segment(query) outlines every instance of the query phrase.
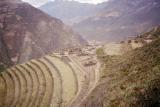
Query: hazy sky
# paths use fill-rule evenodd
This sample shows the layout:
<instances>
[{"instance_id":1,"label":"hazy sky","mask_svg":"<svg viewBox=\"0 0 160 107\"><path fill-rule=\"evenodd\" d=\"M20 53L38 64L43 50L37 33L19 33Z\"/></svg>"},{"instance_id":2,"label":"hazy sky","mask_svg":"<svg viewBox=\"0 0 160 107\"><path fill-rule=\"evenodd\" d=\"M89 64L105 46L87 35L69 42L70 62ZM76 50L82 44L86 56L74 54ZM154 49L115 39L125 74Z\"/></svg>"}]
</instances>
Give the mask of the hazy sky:
<instances>
[{"instance_id":1,"label":"hazy sky","mask_svg":"<svg viewBox=\"0 0 160 107\"><path fill-rule=\"evenodd\" d=\"M45 3L49 1L55 1L53 0L24 0L22 1L28 2L33 5L37 7L44 4ZM95 4L100 3L108 0L74 0L77 1L85 3L91 3Z\"/></svg>"}]
</instances>

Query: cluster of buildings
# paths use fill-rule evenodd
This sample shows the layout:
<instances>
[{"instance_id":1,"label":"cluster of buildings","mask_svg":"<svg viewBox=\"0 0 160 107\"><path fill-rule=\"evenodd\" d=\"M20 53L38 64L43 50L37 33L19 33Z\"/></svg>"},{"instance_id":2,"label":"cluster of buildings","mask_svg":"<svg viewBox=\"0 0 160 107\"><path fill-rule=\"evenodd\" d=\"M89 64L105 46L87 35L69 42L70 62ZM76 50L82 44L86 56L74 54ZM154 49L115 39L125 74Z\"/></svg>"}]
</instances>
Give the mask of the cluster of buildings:
<instances>
[{"instance_id":1,"label":"cluster of buildings","mask_svg":"<svg viewBox=\"0 0 160 107\"><path fill-rule=\"evenodd\" d=\"M80 47L67 48L59 50L58 50L53 54L58 54L62 56L74 56L79 60L81 64L85 67L95 66L97 64L96 53L97 48L100 48L101 46L100 44L88 43L87 45Z\"/></svg>"}]
</instances>

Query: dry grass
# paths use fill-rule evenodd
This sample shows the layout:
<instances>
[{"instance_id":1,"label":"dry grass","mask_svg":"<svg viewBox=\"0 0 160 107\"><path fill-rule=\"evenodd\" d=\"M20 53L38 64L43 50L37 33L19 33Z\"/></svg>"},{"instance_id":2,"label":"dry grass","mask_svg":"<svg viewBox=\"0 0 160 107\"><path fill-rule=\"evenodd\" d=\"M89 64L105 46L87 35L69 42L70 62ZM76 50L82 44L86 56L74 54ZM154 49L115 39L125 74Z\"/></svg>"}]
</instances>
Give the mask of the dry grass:
<instances>
[{"instance_id":1,"label":"dry grass","mask_svg":"<svg viewBox=\"0 0 160 107\"><path fill-rule=\"evenodd\" d=\"M53 60L53 62L54 64L61 73L61 74L63 81L63 94L62 92L63 96L63 103L65 104L67 102L71 101L75 95L77 91L76 88L76 79L71 68L68 66L62 61L58 58L54 57L47 57L48 59Z\"/></svg>"},{"instance_id":2,"label":"dry grass","mask_svg":"<svg viewBox=\"0 0 160 107\"><path fill-rule=\"evenodd\" d=\"M160 39L157 40L141 48L132 51L125 54L121 56L107 56L103 55L103 51L99 50L101 55L98 55L101 60L104 64L104 68L101 72L101 80L98 85L88 98L84 104L85 106L83 107L159 107L160 105L158 102L160 102L160 86L158 81L160 81Z\"/></svg>"}]
</instances>

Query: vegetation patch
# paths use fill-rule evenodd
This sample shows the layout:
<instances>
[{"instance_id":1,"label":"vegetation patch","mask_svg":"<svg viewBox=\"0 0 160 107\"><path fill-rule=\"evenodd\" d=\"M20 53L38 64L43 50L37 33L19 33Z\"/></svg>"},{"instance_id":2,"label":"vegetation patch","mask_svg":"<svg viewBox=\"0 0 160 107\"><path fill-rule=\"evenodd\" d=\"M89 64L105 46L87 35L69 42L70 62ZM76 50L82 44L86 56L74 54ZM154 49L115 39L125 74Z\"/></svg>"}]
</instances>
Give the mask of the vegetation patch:
<instances>
[{"instance_id":1,"label":"vegetation patch","mask_svg":"<svg viewBox=\"0 0 160 107\"><path fill-rule=\"evenodd\" d=\"M6 68L3 64L0 64L0 72L3 72Z\"/></svg>"},{"instance_id":2,"label":"vegetation patch","mask_svg":"<svg viewBox=\"0 0 160 107\"><path fill-rule=\"evenodd\" d=\"M139 36L142 38L146 38L150 39L155 40L159 38L160 38L160 26L159 26L154 29L152 29L152 30L141 35Z\"/></svg>"},{"instance_id":3,"label":"vegetation patch","mask_svg":"<svg viewBox=\"0 0 160 107\"><path fill-rule=\"evenodd\" d=\"M92 105L104 105L101 107L160 107L160 39L157 39L141 48L136 49L120 56L107 56L103 53L103 49L96 50L99 58L103 63L103 69L100 73L101 75L101 79L98 86L97 86L88 98L87 102L85 102L87 106L88 107L97 107Z\"/></svg>"}]
</instances>

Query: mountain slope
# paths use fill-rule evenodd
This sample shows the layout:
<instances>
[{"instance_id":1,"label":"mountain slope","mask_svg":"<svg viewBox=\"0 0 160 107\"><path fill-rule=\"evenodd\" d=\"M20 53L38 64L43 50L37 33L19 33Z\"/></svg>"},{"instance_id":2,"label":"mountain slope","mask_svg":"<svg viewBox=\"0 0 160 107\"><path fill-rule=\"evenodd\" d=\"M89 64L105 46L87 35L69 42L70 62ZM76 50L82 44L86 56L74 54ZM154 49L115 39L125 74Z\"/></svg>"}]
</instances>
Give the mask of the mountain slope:
<instances>
[{"instance_id":1,"label":"mountain slope","mask_svg":"<svg viewBox=\"0 0 160 107\"><path fill-rule=\"evenodd\" d=\"M151 29L151 28L156 26L160 24L160 4L159 0L133 0L135 1L129 0L110 0L106 2L96 5L87 4L83 3L79 3L75 1L69 1L57 0L53 2L49 2L41 7L40 8L40 9L49 14L53 16L57 17L61 19L66 23L72 26L73 29L79 33L85 38L90 40L109 41L120 41L127 38L128 37L133 36Z\"/></svg>"},{"instance_id":2,"label":"mountain slope","mask_svg":"<svg viewBox=\"0 0 160 107\"><path fill-rule=\"evenodd\" d=\"M59 19L53 18L39 10L26 3L24 3L19 0L9 0L7 1L1 1L0 4L0 13L1 22L0 26L1 36L0 40L3 41L0 50L0 62L5 64L10 65L14 63L19 63L27 61L33 58L37 58L40 57L57 49L76 46L79 46L85 43L86 43L82 37L78 34L73 31L72 29L65 25Z\"/></svg>"},{"instance_id":3,"label":"mountain slope","mask_svg":"<svg viewBox=\"0 0 160 107\"><path fill-rule=\"evenodd\" d=\"M80 105L80 107L159 107L160 95L160 89L159 85L160 77L160 58L159 54L160 50L160 38L159 38L152 40L154 41L150 43L145 45L144 47L138 48L127 53L121 56L106 56L102 51L98 52L100 54L98 55L101 60L103 64L103 70L101 70L101 79L99 83L92 93L87 97L83 104ZM155 32L158 36L159 35L157 31L157 33ZM146 37L146 34L142 35ZM152 32L151 32L152 35L154 33ZM149 36L151 34L149 33L148 33Z\"/></svg>"},{"instance_id":4,"label":"mountain slope","mask_svg":"<svg viewBox=\"0 0 160 107\"><path fill-rule=\"evenodd\" d=\"M93 15L97 11L96 9L96 5L85 3L80 3L76 1L68 1L58 0L54 0L56 1L51 1L47 3L40 7L40 9L54 17L55 17L59 18L65 22L65 23L70 24L76 23L88 17Z\"/></svg>"},{"instance_id":5,"label":"mountain slope","mask_svg":"<svg viewBox=\"0 0 160 107\"><path fill-rule=\"evenodd\" d=\"M72 27L82 35L88 39L94 39L104 41L110 41L121 40L129 36L133 36L146 31L155 26L159 25L160 23L160 2L157 0L133 0L135 1L127 0L109 0L111 1L98 5L98 7L104 7L103 9L93 16L92 16L87 19L83 20Z\"/></svg>"}]
</instances>

